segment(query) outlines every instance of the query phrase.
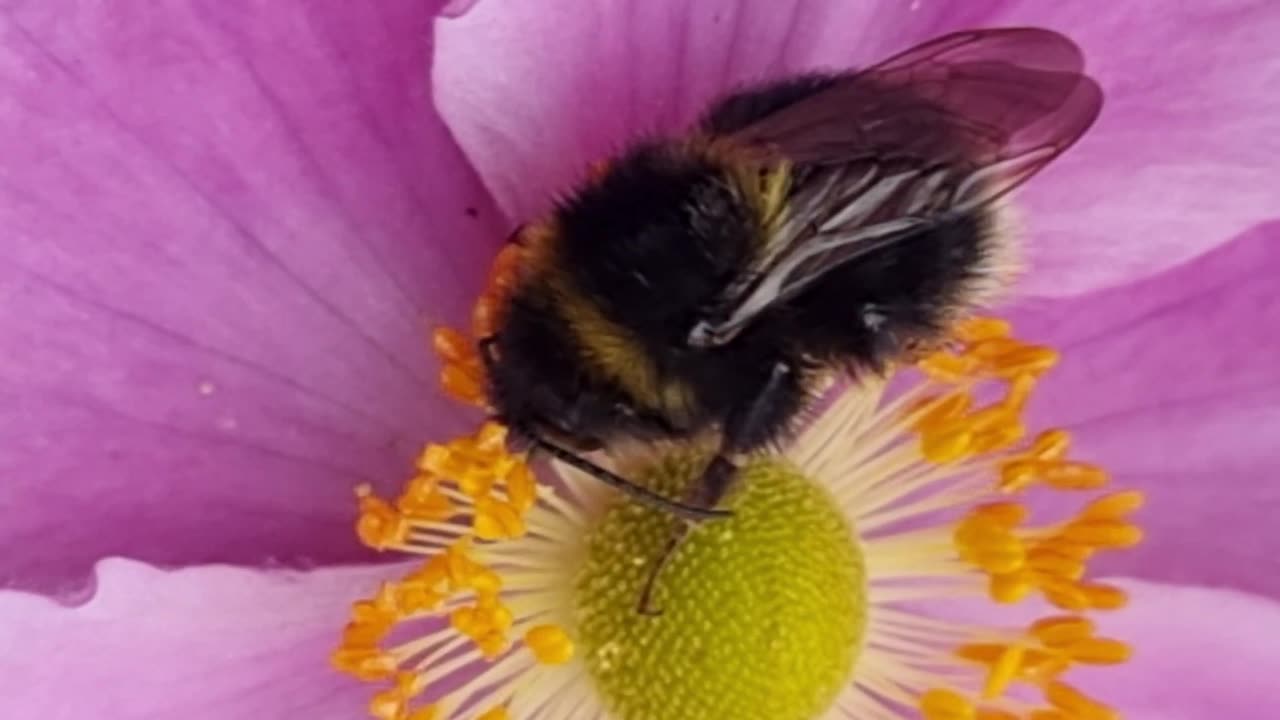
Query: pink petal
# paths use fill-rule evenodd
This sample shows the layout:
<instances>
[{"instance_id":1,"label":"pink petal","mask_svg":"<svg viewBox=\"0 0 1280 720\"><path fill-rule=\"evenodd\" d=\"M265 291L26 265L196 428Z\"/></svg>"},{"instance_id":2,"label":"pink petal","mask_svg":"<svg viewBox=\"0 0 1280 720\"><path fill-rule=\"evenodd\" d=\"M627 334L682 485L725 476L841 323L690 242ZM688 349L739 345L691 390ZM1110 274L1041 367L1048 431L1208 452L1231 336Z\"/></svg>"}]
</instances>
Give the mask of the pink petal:
<instances>
[{"instance_id":1,"label":"pink petal","mask_svg":"<svg viewBox=\"0 0 1280 720\"><path fill-rule=\"evenodd\" d=\"M1062 679L1119 710L1126 720L1270 720L1280 716L1280 698L1274 691L1274 669L1280 666L1280 614L1280 603L1242 592L1123 579L1111 581L1128 591L1131 604L1122 610L1094 615L1098 635L1122 640L1133 648L1133 658L1119 666L1074 667ZM1061 611L1031 601L1014 607L981 604L939 602L928 607L936 615L1014 627Z\"/></svg>"},{"instance_id":2,"label":"pink petal","mask_svg":"<svg viewBox=\"0 0 1280 720\"><path fill-rule=\"evenodd\" d=\"M509 218L527 220L581 178L585 168L641 133L682 128L711 98L740 83L809 68L863 65L945 31L977 26L1035 24L1063 30L1080 42L1108 95L1108 105L1096 130L1043 177L1031 182L1025 195L1033 269L1024 291L1039 295L1069 294L1147 274L1189 258L1270 215L1280 198L1271 179L1280 171L1280 121L1271 101L1277 59L1270 40L1280 31L1280 14L1272 2L1237 0L1205 4L978 2L698 2L634 0L590 5L478 2L462 15L437 22L436 98L444 118Z\"/></svg>"},{"instance_id":3,"label":"pink petal","mask_svg":"<svg viewBox=\"0 0 1280 720\"><path fill-rule=\"evenodd\" d=\"M328 658L349 615L350 603L396 571L390 567L330 568L302 573L257 571L215 565L167 572L127 560L111 559L98 564L98 592L82 606L68 608L42 596L0 590L0 676L0 715L7 717L143 719L178 717L194 720L228 720L234 718L301 718L337 720L365 717L370 688L329 668Z\"/></svg>"},{"instance_id":4,"label":"pink petal","mask_svg":"<svg viewBox=\"0 0 1280 720\"><path fill-rule=\"evenodd\" d=\"M1280 560L1275 553L1274 522L1280 511L1280 447L1275 438L1280 419L1280 276L1280 222L1256 228L1195 261L1129 287L1110 289L1070 300L1049 301L1015 314L1023 336L1047 342L1063 351L1062 365L1050 374L1032 402L1035 422L1064 426L1076 436L1076 456L1095 460L1112 471L1118 484L1140 487L1148 493L1149 507L1140 514L1148 539L1134 550L1118 554L1105 568L1141 577L1201 584L1220 584L1280 597Z\"/></svg>"},{"instance_id":5,"label":"pink petal","mask_svg":"<svg viewBox=\"0 0 1280 720\"><path fill-rule=\"evenodd\" d=\"M1280 698L1274 690L1274 671L1280 664L1280 603L1240 592L1129 581L1122 584L1131 594L1130 608L1099 619L1100 633L1129 642L1136 650L1133 661L1118 668L1082 669L1073 675L1088 692L1117 706L1128 720L1272 720L1280 715Z\"/></svg>"},{"instance_id":6,"label":"pink petal","mask_svg":"<svg viewBox=\"0 0 1280 720\"><path fill-rule=\"evenodd\" d=\"M427 331L440 319L462 317L500 233L492 205L428 105L429 4L416 0L352 3L246 0L125 6L84 0L9 3L0 21L0 141L0 221L6 249L0 262L0 344L7 349L0 366L0 547L0 585L52 588L73 584L101 556L118 553L157 563L295 561L329 562L363 557L351 534L352 486L363 480L397 484L421 440L458 424L437 393Z\"/></svg>"},{"instance_id":7,"label":"pink petal","mask_svg":"<svg viewBox=\"0 0 1280 720\"><path fill-rule=\"evenodd\" d=\"M697 2L633 0L593 4L588 8L550 3L503 3L479 1L455 17L443 18L436 25L435 98L443 116L503 210L513 219L527 219L546 206L553 194L569 189L588 166L644 132L677 130L693 119L714 97L743 82L815 66L866 63L900 46L896 31L908 12L906 4L885 0L865 3L817 2ZM888 36L871 32L872 27L891 29Z\"/></svg>"},{"instance_id":8,"label":"pink petal","mask_svg":"<svg viewBox=\"0 0 1280 720\"><path fill-rule=\"evenodd\" d=\"M1108 94L1101 120L1066 158L1028 186L1020 198L1031 243L1027 258L1032 269L1022 290L1033 295L1066 295L1136 278L1179 264L1255 224L1275 216L1280 198L1275 179L1280 172L1280 107L1275 90L1280 68L1273 38L1280 32L1280 6L1267 0L1224 0L1206 3L1057 3L1028 0L1011 3L988 18L987 24L1042 25L1064 31L1084 49L1090 69Z\"/></svg>"}]
</instances>

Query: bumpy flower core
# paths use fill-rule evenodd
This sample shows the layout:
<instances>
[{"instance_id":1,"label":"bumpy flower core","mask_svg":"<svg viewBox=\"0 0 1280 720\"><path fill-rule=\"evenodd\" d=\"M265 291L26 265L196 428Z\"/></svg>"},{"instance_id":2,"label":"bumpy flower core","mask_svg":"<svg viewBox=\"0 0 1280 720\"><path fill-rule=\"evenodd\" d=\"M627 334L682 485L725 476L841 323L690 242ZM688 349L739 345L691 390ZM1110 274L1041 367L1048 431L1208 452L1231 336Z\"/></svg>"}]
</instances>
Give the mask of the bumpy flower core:
<instances>
[{"instance_id":1,"label":"bumpy flower core","mask_svg":"<svg viewBox=\"0 0 1280 720\"><path fill-rule=\"evenodd\" d=\"M637 613L637 602L656 556L671 535L673 520L661 512L624 502L607 511L588 539L588 556L574 592L575 623L584 661L612 715L623 719L680 720L721 717L767 720L813 717L828 706L847 682L865 623L865 586L861 558L846 518L829 493L788 464L767 458L745 467L732 518L695 529L660 578L656 598L662 614L652 617ZM704 457L675 455L641 478L674 497L704 466Z\"/></svg>"},{"instance_id":2,"label":"bumpy flower core","mask_svg":"<svg viewBox=\"0 0 1280 720\"><path fill-rule=\"evenodd\" d=\"M666 540L671 519L627 503L596 480L555 465L560 484L539 484L524 457L508 452L506 429L490 421L471 436L425 447L401 496L390 502L361 487L357 532L366 545L427 556L424 562L355 605L333 660L336 667L366 681L386 683L369 706L379 720L536 720L810 718L965 720L1110 720L1119 714L1067 681L1073 667L1126 662L1130 648L1100 633L1092 615L1125 605L1123 590L1088 578L1092 557L1138 543L1142 533L1129 519L1143 499L1134 491L1099 493L1110 481L1104 469L1069 457L1070 435L1060 429L1027 429L1022 413L1039 380L1058 360L1054 350L1021 342L1003 320L974 318L955 324L950 345L918 361L916 384L889 401L874 384L843 391L779 456L753 459L730 506L736 515L698 528L661 578L658 619L638 614L639 583ZM434 337L447 393L470 404L483 405L484 371L473 342L495 328L520 252L512 246L499 255L489 289L477 304L473 335L443 329ZM1036 595L1058 609L1023 626L974 625L920 612L954 599L983 598L997 605L1017 604ZM695 472L689 451L673 450L647 472L656 487L673 493ZM1024 497L1031 492L1083 497L1071 517L1033 523Z\"/></svg>"}]
</instances>

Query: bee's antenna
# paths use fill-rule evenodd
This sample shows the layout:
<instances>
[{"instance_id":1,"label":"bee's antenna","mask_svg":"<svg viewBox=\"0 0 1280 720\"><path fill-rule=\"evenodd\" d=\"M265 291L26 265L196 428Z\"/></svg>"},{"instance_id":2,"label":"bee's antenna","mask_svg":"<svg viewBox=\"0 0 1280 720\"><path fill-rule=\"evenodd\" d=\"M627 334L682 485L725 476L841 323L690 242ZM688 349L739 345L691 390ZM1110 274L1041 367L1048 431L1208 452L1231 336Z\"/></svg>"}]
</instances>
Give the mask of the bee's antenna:
<instances>
[{"instance_id":1,"label":"bee's antenna","mask_svg":"<svg viewBox=\"0 0 1280 720\"><path fill-rule=\"evenodd\" d=\"M674 528L665 545L652 566L642 588L637 608L639 614L649 616L658 616L662 614L661 610L655 607L653 602L658 580L675 556L676 552L683 543L692 526L688 523L683 522Z\"/></svg>"},{"instance_id":2,"label":"bee's antenna","mask_svg":"<svg viewBox=\"0 0 1280 720\"><path fill-rule=\"evenodd\" d=\"M557 445L535 433L522 432L529 439L535 449L542 451L626 494L638 502L686 521L695 522L731 516L731 511L705 507L673 500L640 485L634 483L568 450Z\"/></svg>"}]
</instances>

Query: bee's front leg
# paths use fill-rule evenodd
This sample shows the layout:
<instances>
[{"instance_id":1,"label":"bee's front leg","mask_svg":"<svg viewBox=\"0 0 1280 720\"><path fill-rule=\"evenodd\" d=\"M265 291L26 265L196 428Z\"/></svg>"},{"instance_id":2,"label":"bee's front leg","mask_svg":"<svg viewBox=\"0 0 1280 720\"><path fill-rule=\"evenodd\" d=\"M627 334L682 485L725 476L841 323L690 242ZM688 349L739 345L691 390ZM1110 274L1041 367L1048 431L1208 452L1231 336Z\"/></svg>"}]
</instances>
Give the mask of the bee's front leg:
<instances>
[{"instance_id":1,"label":"bee's front leg","mask_svg":"<svg viewBox=\"0 0 1280 720\"><path fill-rule=\"evenodd\" d=\"M683 501L688 505L705 508L714 508L731 491L739 476L739 466L730 458L741 452L752 449L760 444L759 438L768 436L767 430L779 420L775 416L781 396L793 391L795 379L792 367L783 360L775 364L765 386L741 414L737 415L722 432L719 451L704 469L700 477L687 488ZM672 533L650 570L639 599L638 610L641 614L656 615L661 613L653 605L653 597L659 577L672 560L692 529L701 522L680 519L673 528Z\"/></svg>"}]
</instances>

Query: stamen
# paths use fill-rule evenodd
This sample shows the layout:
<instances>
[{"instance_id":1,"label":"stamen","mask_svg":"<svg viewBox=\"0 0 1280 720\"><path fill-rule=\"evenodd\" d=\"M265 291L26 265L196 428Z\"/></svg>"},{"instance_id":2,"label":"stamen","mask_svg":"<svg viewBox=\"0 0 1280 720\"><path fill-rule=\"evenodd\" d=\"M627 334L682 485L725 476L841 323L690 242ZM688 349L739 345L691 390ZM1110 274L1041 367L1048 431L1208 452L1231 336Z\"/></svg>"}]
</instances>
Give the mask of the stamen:
<instances>
[{"instance_id":1,"label":"stamen","mask_svg":"<svg viewBox=\"0 0 1280 720\"><path fill-rule=\"evenodd\" d=\"M1053 427L1030 436L1022 417L1038 381L1059 359L1051 348L1022 343L1003 319L971 318L955 325L952 342L917 362L928 381L877 410L874 401L840 401L798 447L796 462L808 477L824 477L834 502L861 535L869 623L848 690L832 707L853 717L895 720L911 705L927 720L1108 720L1116 711L1065 681L1072 668L1125 663L1132 652L1121 640L1100 636L1087 612L1120 608L1128 601L1122 589L1089 579L1089 563L1098 553L1131 547L1143 534L1130 517L1143 505L1143 494L1126 489L1088 498L1111 481L1104 468L1070 457L1071 435ZM588 529L602 518L597 486L566 479L567 493L539 487L525 457L508 451L508 428L488 421L471 435L425 446L399 496L384 500L368 484L358 487L357 535L368 547L425 555L423 563L353 606L332 665L362 680L389 684L372 698L369 711L378 720L444 720L463 710L478 720L554 717L587 718L604 711L593 695L601 686L585 675L610 648L582 635L572 600ZM475 338L488 337L501 322L505 298L515 286L522 250L513 244L500 253L472 319L471 334L443 327L432 335L446 393L470 404L483 405L488 380ZM979 593L1005 605L1037 594L1065 612L1013 629L976 628L919 616L897 603ZM1086 496L1074 516L1054 522L1035 521L1021 494L1031 489ZM434 629L388 650L383 646L405 623L434 621ZM953 508L949 524L916 524ZM1028 688L1044 698L1034 709L1025 702ZM459 685L450 680L464 671L470 678ZM720 632L713 624L697 632Z\"/></svg>"},{"instance_id":2,"label":"stamen","mask_svg":"<svg viewBox=\"0 0 1280 720\"><path fill-rule=\"evenodd\" d=\"M524 637L525 642L532 651L539 662L544 664L555 665L566 663L574 656L574 646L567 634L562 628L554 625L540 625L529 630Z\"/></svg>"},{"instance_id":3,"label":"stamen","mask_svg":"<svg viewBox=\"0 0 1280 720\"><path fill-rule=\"evenodd\" d=\"M959 693L950 690L940 689L935 689L925 692L920 701L920 708L925 720L973 720L976 716L976 709L973 703Z\"/></svg>"}]
</instances>

